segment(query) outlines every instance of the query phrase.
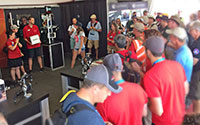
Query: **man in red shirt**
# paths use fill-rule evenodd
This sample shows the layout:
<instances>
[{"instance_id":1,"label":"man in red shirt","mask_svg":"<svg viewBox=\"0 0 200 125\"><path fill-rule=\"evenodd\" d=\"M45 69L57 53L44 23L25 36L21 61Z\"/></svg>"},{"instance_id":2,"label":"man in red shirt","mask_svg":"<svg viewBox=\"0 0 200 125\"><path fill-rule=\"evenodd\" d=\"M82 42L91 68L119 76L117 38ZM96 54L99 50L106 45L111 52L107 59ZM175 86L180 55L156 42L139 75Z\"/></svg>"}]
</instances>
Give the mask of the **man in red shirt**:
<instances>
[{"instance_id":1,"label":"man in red shirt","mask_svg":"<svg viewBox=\"0 0 200 125\"><path fill-rule=\"evenodd\" d=\"M147 96L145 92L140 85L133 83L127 82L123 80L121 73L123 67L122 64L121 59L118 54L110 54L104 58L104 64L108 69L113 76L114 77L112 77L116 84L117 84L124 89L121 92L117 94L113 93L103 102L105 103L98 103L96 108L104 120L105 122L109 122L113 124L114 125L142 125L142 115L146 115L147 107L146 105L148 100L147 101Z\"/></svg>"},{"instance_id":2,"label":"man in red shirt","mask_svg":"<svg viewBox=\"0 0 200 125\"><path fill-rule=\"evenodd\" d=\"M36 36L36 35L40 36L40 32L38 28L34 23L35 23L35 21L34 17L29 17L29 24L24 27L23 32L24 39L27 43L27 48L29 52L29 61L28 59L29 65L29 71L31 74L32 70L32 60L35 54L36 57L37 55L38 62L40 66L40 70L42 73L43 69L41 54L41 50L40 45L42 43L38 43L33 45L31 39L30 41L30 37Z\"/></svg>"},{"instance_id":3,"label":"man in red shirt","mask_svg":"<svg viewBox=\"0 0 200 125\"><path fill-rule=\"evenodd\" d=\"M162 56L164 49L164 42L162 38L154 36L149 38L146 41L146 50L147 56L150 60L153 65L153 66L149 71L148 70L144 76L144 88L148 95L150 103L149 102L149 107L152 113L152 122L156 125L179 125L182 123L185 111L185 99L186 95L188 92L188 85L183 67L179 63L174 61L166 60Z\"/></svg>"}]
</instances>

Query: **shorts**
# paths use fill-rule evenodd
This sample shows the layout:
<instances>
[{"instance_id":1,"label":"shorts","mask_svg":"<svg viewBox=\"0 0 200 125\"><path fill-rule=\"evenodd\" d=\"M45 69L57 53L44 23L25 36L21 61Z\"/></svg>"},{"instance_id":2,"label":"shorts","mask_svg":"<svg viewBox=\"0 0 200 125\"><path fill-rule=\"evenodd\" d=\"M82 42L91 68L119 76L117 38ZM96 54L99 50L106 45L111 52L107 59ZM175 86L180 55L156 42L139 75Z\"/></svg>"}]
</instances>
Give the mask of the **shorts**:
<instances>
[{"instance_id":1,"label":"shorts","mask_svg":"<svg viewBox=\"0 0 200 125\"><path fill-rule=\"evenodd\" d=\"M11 68L22 66L22 58L20 57L21 58L12 59L8 59L8 66Z\"/></svg>"},{"instance_id":2,"label":"shorts","mask_svg":"<svg viewBox=\"0 0 200 125\"><path fill-rule=\"evenodd\" d=\"M82 48L81 51L85 51L85 48ZM75 48L76 51L80 50L78 49L80 48Z\"/></svg>"},{"instance_id":3,"label":"shorts","mask_svg":"<svg viewBox=\"0 0 200 125\"><path fill-rule=\"evenodd\" d=\"M99 47L99 40L88 40L88 45L87 46L88 48L92 48L94 44L95 49L98 49Z\"/></svg>"},{"instance_id":4,"label":"shorts","mask_svg":"<svg viewBox=\"0 0 200 125\"><path fill-rule=\"evenodd\" d=\"M73 50L75 46L75 39L70 37L70 49Z\"/></svg>"},{"instance_id":5,"label":"shorts","mask_svg":"<svg viewBox=\"0 0 200 125\"><path fill-rule=\"evenodd\" d=\"M40 47L36 48L28 49L29 54L29 58L33 58L34 56L39 57L37 56L41 56L41 48Z\"/></svg>"},{"instance_id":6,"label":"shorts","mask_svg":"<svg viewBox=\"0 0 200 125\"><path fill-rule=\"evenodd\" d=\"M110 53L108 54L112 53L113 50L115 52L116 51L116 47L114 46L107 45L107 53Z\"/></svg>"},{"instance_id":7,"label":"shorts","mask_svg":"<svg viewBox=\"0 0 200 125\"><path fill-rule=\"evenodd\" d=\"M199 71L193 72L192 75L191 79L189 92L188 97L189 99L196 100L200 100L200 69Z\"/></svg>"}]
</instances>

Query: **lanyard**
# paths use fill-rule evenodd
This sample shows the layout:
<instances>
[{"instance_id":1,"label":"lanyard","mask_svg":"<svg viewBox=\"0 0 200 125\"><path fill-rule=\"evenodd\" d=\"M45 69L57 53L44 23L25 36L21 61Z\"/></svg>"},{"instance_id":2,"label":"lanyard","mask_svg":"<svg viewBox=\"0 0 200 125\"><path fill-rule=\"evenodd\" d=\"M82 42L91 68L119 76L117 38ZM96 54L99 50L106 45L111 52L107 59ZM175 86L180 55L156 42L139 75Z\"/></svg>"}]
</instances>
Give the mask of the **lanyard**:
<instances>
[{"instance_id":1,"label":"lanyard","mask_svg":"<svg viewBox=\"0 0 200 125\"><path fill-rule=\"evenodd\" d=\"M158 63L165 60L165 58L161 58L157 60L153 63L154 66L157 62Z\"/></svg>"},{"instance_id":2,"label":"lanyard","mask_svg":"<svg viewBox=\"0 0 200 125\"><path fill-rule=\"evenodd\" d=\"M114 84L118 84L117 85L121 83L126 82L122 79L114 82L116 83Z\"/></svg>"}]
</instances>

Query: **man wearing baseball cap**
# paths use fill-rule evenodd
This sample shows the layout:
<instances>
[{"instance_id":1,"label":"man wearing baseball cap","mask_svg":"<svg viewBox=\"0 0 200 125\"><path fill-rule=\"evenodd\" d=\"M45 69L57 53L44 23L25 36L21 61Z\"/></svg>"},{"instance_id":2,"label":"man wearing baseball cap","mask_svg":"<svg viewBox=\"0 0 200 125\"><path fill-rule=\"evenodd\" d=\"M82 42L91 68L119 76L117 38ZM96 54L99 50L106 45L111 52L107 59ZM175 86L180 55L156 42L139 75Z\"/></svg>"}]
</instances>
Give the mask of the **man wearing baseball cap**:
<instances>
[{"instance_id":1,"label":"man wearing baseball cap","mask_svg":"<svg viewBox=\"0 0 200 125\"><path fill-rule=\"evenodd\" d=\"M94 44L96 55L96 59L98 59L98 55L99 41L99 32L103 31L102 30L102 28L100 22L96 20L97 18L95 14L92 14L90 17L91 21L88 22L87 27L87 28L89 32L88 39L88 43L89 53L90 53L92 52L92 48Z\"/></svg>"},{"instance_id":2,"label":"man wearing baseball cap","mask_svg":"<svg viewBox=\"0 0 200 125\"><path fill-rule=\"evenodd\" d=\"M123 68L120 56L117 54L108 54L104 59L103 64L107 67L109 71L111 71L113 75L112 79L114 80L115 84L119 85L124 90L119 93L112 93L112 95L107 98L103 103L98 103L96 108L101 115L103 117L104 121L108 121L114 125L142 125L142 115L146 115L147 101L147 96L145 92L141 87L141 86L137 84L124 81L121 74Z\"/></svg>"},{"instance_id":3,"label":"man wearing baseball cap","mask_svg":"<svg viewBox=\"0 0 200 125\"><path fill-rule=\"evenodd\" d=\"M167 30L166 29L166 33L170 34L169 38L171 41L175 50L176 50L175 52L175 56L174 60L175 60L180 63L183 67L185 71L188 83L189 81L190 83L192 73L193 65L193 56L191 51L187 45L186 42L187 38L187 34L185 30L186 29L184 29L180 27L176 27L178 28Z\"/></svg>"},{"instance_id":4,"label":"man wearing baseball cap","mask_svg":"<svg viewBox=\"0 0 200 125\"><path fill-rule=\"evenodd\" d=\"M135 23L134 25L133 32L135 35L135 39L132 40L127 43L127 45L126 49L130 51L134 51L136 53L137 57L140 62L144 63L146 58L145 49L144 45L143 47L144 36L144 32L143 34L144 30L144 25L141 23Z\"/></svg>"},{"instance_id":5,"label":"man wearing baseball cap","mask_svg":"<svg viewBox=\"0 0 200 125\"><path fill-rule=\"evenodd\" d=\"M149 98L150 104L149 102L149 107L152 113L152 122L156 125L180 125L182 122L185 112L185 97L188 90L188 85L184 70L182 66L178 62L174 61L166 60L166 59L162 57L162 55L164 51L164 41L161 37L153 36L146 40L146 45L145 43L147 56L148 57L153 65L153 66L150 70L145 73L144 78L144 85L145 91L146 91Z\"/></svg>"},{"instance_id":6,"label":"man wearing baseball cap","mask_svg":"<svg viewBox=\"0 0 200 125\"><path fill-rule=\"evenodd\" d=\"M83 84L83 85L77 93L72 90L70 92L66 93L63 97L60 102L62 102L63 106L62 108L63 112L67 114L68 119L68 123L66 124L73 125L104 125L105 123L100 115L96 110L94 106L95 103L103 103L106 98L111 95L111 92L116 93L117 93L121 92L122 88L116 84L115 83L112 77L111 73L103 64L101 65L95 66L90 69L84 79Z\"/></svg>"}]
</instances>

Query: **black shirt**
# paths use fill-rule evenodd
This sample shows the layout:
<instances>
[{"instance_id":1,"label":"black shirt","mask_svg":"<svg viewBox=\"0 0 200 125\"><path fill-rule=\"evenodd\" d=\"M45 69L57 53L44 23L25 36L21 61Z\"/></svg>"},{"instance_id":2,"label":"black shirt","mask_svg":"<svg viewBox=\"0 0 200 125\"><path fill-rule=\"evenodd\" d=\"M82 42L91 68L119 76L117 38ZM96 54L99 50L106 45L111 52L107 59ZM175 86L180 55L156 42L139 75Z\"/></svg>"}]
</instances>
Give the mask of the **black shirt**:
<instances>
[{"instance_id":1,"label":"black shirt","mask_svg":"<svg viewBox=\"0 0 200 125\"><path fill-rule=\"evenodd\" d=\"M196 65L193 66L193 71L197 71L200 70L200 37L196 40L195 40L190 48L192 52L194 58L198 58L199 60Z\"/></svg>"}]
</instances>

